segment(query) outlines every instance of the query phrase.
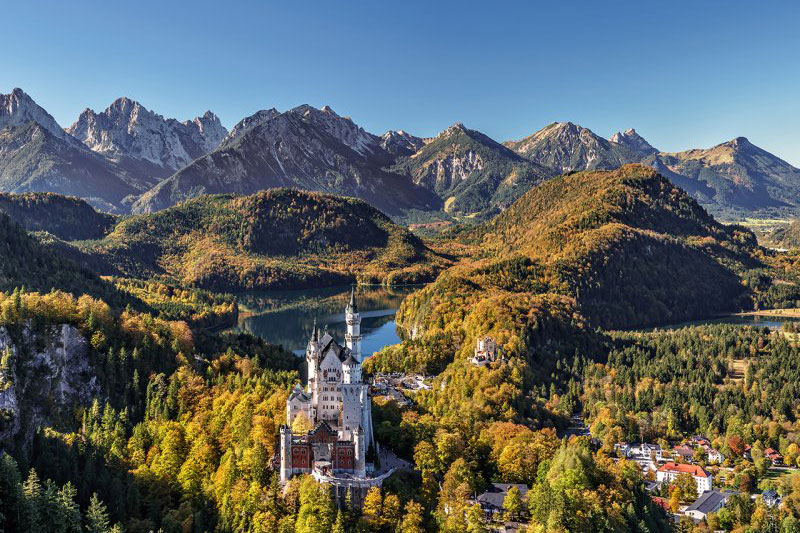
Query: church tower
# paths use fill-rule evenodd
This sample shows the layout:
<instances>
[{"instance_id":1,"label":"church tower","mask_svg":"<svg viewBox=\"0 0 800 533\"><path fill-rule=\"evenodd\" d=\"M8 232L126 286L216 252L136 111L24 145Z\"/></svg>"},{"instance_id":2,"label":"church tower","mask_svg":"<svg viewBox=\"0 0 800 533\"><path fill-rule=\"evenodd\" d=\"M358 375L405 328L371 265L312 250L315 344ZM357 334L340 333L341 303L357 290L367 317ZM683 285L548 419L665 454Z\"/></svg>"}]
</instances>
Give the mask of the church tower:
<instances>
[{"instance_id":1,"label":"church tower","mask_svg":"<svg viewBox=\"0 0 800 533\"><path fill-rule=\"evenodd\" d=\"M360 326L361 320L357 305L355 301L354 288L352 288L349 302L346 308L345 313L347 328L347 332L345 338L346 342L346 346L350 349L353 356L359 363L362 361L361 354L361 342L362 338L360 332Z\"/></svg>"}]
</instances>

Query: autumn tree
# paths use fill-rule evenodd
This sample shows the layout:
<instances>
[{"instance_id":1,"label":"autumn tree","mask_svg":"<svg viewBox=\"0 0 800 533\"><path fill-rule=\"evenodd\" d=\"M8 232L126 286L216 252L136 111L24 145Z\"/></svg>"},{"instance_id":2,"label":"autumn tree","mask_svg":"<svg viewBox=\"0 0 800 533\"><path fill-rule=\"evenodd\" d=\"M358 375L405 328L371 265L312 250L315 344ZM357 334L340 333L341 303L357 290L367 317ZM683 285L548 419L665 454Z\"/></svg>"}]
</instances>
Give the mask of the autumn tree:
<instances>
[{"instance_id":1,"label":"autumn tree","mask_svg":"<svg viewBox=\"0 0 800 533\"><path fill-rule=\"evenodd\" d=\"M503 507L505 512L510 519L518 518L523 509L523 504L520 489L513 485L507 492L503 503Z\"/></svg>"},{"instance_id":2,"label":"autumn tree","mask_svg":"<svg viewBox=\"0 0 800 533\"><path fill-rule=\"evenodd\" d=\"M398 528L398 533L424 533L423 522L423 509L421 505L413 500L411 500L406 504L405 513Z\"/></svg>"}]
</instances>

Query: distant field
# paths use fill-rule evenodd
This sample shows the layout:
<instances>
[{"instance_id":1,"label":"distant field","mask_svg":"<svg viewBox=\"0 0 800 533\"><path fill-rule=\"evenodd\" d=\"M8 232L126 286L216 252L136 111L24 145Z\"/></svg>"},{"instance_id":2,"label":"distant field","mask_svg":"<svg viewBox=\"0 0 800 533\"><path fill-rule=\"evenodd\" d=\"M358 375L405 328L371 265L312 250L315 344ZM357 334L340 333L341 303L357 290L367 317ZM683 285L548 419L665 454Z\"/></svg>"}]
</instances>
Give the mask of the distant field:
<instances>
[{"instance_id":1,"label":"distant field","mask_svg":"<svg viewBox=\"0 0 800 533\"><path fill-rule=\"evenodd\" d=\"M791 222L791 218L777 218L773 219L763 218L745 218L744 221L736 222L739 224L750 228L765 229L773 229L776 227L787 225Z\"/></svg>"},{"instance_id":2,"label":"distant field","mask_svg":"<svg viewBox=\"0 0 800 533\"><path fill-rule=\"evenodd\" d=\"M788 308L784 309L774 309L751 311L736 313L737 316L752 316L769 317L792 318L800 318L800 308Z\"/></svg>"}]
</instances>

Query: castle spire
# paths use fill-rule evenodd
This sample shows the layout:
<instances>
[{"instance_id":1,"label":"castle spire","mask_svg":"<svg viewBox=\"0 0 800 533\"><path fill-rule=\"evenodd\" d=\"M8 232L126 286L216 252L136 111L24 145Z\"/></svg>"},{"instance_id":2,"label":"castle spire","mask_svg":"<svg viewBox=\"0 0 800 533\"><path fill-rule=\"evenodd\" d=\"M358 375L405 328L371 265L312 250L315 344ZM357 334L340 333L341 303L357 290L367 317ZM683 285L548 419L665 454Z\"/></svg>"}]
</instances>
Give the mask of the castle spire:
<instances>
[{"instance_id":1,"label":"castle spire","mask_svg":"<svg viewBox=\"0 0 800 533\"><path fill-rule=\"evenodd\" d=\"M316 342L319 341L319 333L317 325L317 320L315 315L314 319L312 333L312 341Z\"/></svg>"},{"instance_id":2,"label":"castle spire","mask_svg":"<svg viewBox=\"0 0 800 533\"><path fill-rule=\"evenodd\" d=\"M349 302L346 309L346 312L352 314L358 313L357 303L356 305L354 290L354 286L352 286L351 289L351 293Z\"/></svg>"}]
</instances>

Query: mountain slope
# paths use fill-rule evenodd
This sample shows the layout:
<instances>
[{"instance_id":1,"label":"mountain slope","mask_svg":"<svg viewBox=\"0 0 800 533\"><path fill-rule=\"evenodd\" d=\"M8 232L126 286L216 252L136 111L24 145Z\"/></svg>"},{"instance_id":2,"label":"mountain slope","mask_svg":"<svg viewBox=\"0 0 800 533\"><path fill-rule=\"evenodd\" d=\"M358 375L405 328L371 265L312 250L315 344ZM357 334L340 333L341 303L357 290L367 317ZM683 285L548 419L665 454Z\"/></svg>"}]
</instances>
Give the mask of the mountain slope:
<instances>
[{"instance_id":1,"label":"mountain slope","mask_svg":"<svg viewBox=\"0 0 800 533\"><path fill-rule=\"evenodd\" d=\"M45 231L60 239L68 241L77 240L99 239L106 235L116 224L116 217L95 211L89 204L78 198L64 196L52 193L28 193L26 194L0 194L0 210L28 231Z\"/></svg>"},{"instance_id":2,"label":"mountain slope","mask_svg":"<svg viewBox=\"0 0 800 533\"><path fill-rule=\"evenodd\" d=\"M492 334L509 354L529 355L572 327L627 328L688 320L748 306L749 296L739 274L762 265L754 235L744 229L719 225L693 199L651 169L640 165L628 165L613 171L582 172L555 178L535 187L497 217L468 231L462 240L474 249L473 257L444 271L435 282L407 298L398 313L398 326L408 344L404 346L413 354L417 346L436 346L432 353L468 355L478 335Z\"/></svg>"},{"instance_id":3,"label":"mountain slope","mask_svg":"<svg viewBox=\"0 0 800 533\"><path fill-rule=\"evenodd\" d=\"M138 174L152 186L162 177L166 177L192 161L216 148L228 133L214 114L208 111L201 117L197 117L190 121L180 122L174 119L167 119L147 109L138 102L123 97L116 100L100 114L87 108L67 131L93 151L103 155Z\"/></svg>"},{"instance_id":4,"label":"mountain slope","mask_svg":"<svg viewBox=\"0 0 800 533\"><path fill-rule=\"evenodd\" d=\"M800 205L800 170L766 151L752 144L743 136L707 149L697 149L675 153L660 153L647 159L645 163L657 168L666 167L675 182L691 191L699 191L695 195L701 202L716 212L728 210L750 211L767 208L785 207L796 208Z\"/></svg>"},{"instance_id":5,"label":"mountain slope","mask_svg":"<svg viewBox=\"0 0 800 533\"><path fill-rule=\"evenodd\" d=\"M226 193L249 194L261 190L278 187L290 187L321 192L359 197L389 214L397 214L408 208L434 209L441 203L432 193L414 185L407 178L382 170L394 160L391 155L380 147L380 138L366 132L347 118L342 118L327 107L319 110L305 104L267 120L211 153L195 161L146 193L134 205L134 213L153 212L205 193Z\"/></svg>"},{"instance_id":6,"label":"mountain slope","mask_svg":"<svg viewBox=\"0 0 800 533\"><path fill-rule=\"evenodd\" d=\"M237 290L326 286L356 281L387 283L418 282L429 278L445 263L407 230L394 224L384 215L363 201L289 189L270 189L251 196L220 195L200 197L156 213L137 216L124 220L103 240L82 246L85 252L102 258L127 276L141 278L162 276L182 284L218 290Z\"/></svg>"},{"instance_id":7,"label":"mountain slope","mask_svg":"<svg viewBox=\"0 0 800 533\"><path fill-rule=\"evenodd\" d=\"M26 192L52 192L84 198L94 206L107 211L122 211L125 197L141 192L141 184L123 169L81 146L79 142L65 141L37 123L31 122L23 125L0 130L0 191L17 193Z\"/></svg>"},{"instance_id":8,"label":"mountain slope","mask_svg":"<svg viewBox=\"0 0 800 533\"><path fill-rule=\"evenodd\" d=\"M480 132L466 128L462 124L457 123L420 148L416 153L399 161L391 170L410 176L414 183L432 190L445 201L445 210L451 213L470 214L506 207L536 184L551 176L551 171L518 155Z\"/></svg>"},{"instance_id":9,"label":"mountain slope","mask_svg":"<svg viewBox=\"0 0 800 533\"><path fill-rule=\"evenodd\" d=\"M627 163L638 162L652 152L639 150L645 146L653 148L636 134L614 136L615 140L624 142L611 142L595 134L590 130L569 122L565 123L554 123L519 141L510 141L503 144L525 158L550 168L559 173L586 170L609 170Z\"/></svg>"}]
</instances>

